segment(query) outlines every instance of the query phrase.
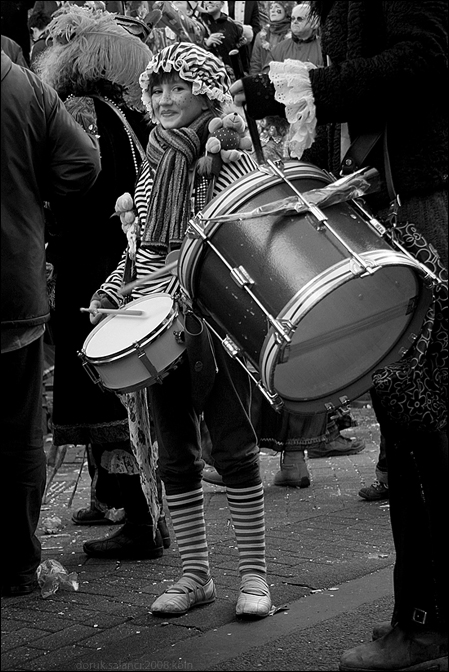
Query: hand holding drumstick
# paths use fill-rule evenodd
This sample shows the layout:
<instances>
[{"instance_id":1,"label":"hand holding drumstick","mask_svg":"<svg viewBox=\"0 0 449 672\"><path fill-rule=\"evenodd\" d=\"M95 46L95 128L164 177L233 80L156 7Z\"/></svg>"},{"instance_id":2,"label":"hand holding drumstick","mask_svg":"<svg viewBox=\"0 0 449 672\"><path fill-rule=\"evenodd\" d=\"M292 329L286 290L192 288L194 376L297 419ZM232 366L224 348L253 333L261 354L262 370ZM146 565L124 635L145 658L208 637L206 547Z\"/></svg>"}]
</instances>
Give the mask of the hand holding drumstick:
<instances>
[{"instance_id":1,"label":"hand holding drumstick","mask_svg":"<svg viewBox=\"0 0 449 672\"><path fill-rule=\"evenodd\" d=\"M107 315L119 315L127 317L141 316L144 315L144 311L138 310L116 309L111 309L101 308L101 303L97 300L92 300L90 304L89 308L80 308L80 312L86 312L90 313L90 320L93 325L97 324Z\"/></svg>"}]
</instances>

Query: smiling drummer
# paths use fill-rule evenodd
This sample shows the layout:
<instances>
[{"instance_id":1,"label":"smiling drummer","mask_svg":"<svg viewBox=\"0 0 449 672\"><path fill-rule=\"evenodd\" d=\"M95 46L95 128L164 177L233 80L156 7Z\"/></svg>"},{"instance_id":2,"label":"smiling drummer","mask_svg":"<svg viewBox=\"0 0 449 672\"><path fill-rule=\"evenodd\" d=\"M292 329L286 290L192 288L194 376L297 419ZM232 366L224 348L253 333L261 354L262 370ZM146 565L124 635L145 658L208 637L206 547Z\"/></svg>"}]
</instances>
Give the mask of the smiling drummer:
<instances>
[{"instance_id":1,"label":"smiling drummer","mask_svg":"<svg viewBox=\"0 0 449 672\"><path fill-rule=\"evenodd\" d=\"M266 578L263 487L259 467L259 452L250 418L250 380L242 367L228 355L215 335L207 332L200 317L187 312L185 324L194 325L199 337L189 339L198 343L195 354L187 341L188 356L158 384L127 395L129 408L143 412L147 392L159 450L159 468L182 562L182 577L152 604L152 613L160 615L179 615L198 605L213 602L217 594L210 571L203 506L201 447L199 437L199 413L203 412L213 442L212 455L217 471L222 475L239 550L240 589L236 609L237 616L264 617L270 613L271 601ZM150 135L147 152L132 203L127 197L118 204L130 243L119 265L93 297L90 308L119 307L124 300L120 293L126 265L132 264L134 279L161 270L169 253L180 248L191 216L199 212L211 198L257 167L248 154L239 152L237 161L222 164L215 176L199 161L204 154L211 120L223 115L223 106L230 102L228 76L222 63L215 56L192 44L180 43L166 48L153 58L140 79L144 102L156 126ZM132 298L158 293L176 294L179 280L167 269L166 273L135 287ZM200 395L193 396L192 374L209 372L196 387ZM92 314L91 320L95 325L102 316Z\"/></svg>"}]
</instances>

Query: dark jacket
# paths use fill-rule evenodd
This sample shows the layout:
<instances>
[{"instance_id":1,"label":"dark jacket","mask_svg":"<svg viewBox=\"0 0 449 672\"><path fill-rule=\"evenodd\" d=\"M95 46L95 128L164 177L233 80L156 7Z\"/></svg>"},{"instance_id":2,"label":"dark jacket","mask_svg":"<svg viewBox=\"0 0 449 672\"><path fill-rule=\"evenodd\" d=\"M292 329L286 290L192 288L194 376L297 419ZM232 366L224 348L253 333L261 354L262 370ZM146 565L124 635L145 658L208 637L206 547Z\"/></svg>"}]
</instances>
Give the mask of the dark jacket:
<instances>
[{"instance_id":1,"label":"dark jacket","mask_svg":"<svg viewBox=\"0 0 449 672\"><path fill-rule=\"evenodd\" d=\"M447 107L446 97L447 65L447 1L425 2L337 2L330 3L322 29L322 46L324 54L330 57L332 66L313 70L310 74L318 124L327 126L329 137L328 154L326 158L316 152L320 143L316 143L303 158L337 174L340 166L338 124L347 121L351 140L362 134L388 127L388 146L395 189L404 197L428 193L447 188ZM249 115L258 118L286 110L279 103L273 104L273 87L257 78L245 86ZM384 175L383 153L380 145L369 157L369 164L375 166ZM257 94L256 87L263 90Z\"/></svg>"},{"instance_id":2,"label":"dark jacket","mask_svg":"<svg viewBox=\"0 0 449 672\"><path fill-rule=\"evenodd\" d=\"M58 251L54 261L57 274L56 285L56 306L51 323L56 349L54 378L53 437L57 446L66 443L108 443L127 440L129 432L126 409L115 394L105 393L89 379L77 354L93 328L87 315L80 312L80 307L87 307L93 293L116 267L127 244L119 218L113 215L117 198L125 192L134 193L136 174L129 140L122 122L116 113L101 99L93 98L102 160L102 169L93 187L82 197L71 197L68 208L61 208L58 200L51 203L57 223L62 230L61 234L49 243L49 250ZM144 148L148 139L149 127L144 113L122 106L122 110ZM135 153L138 166L142 162L137 149ZM71 388L66 387L69 379Z\"/></svg>"},{"instance_id":3,"label":"dark jacket","mask_svg":"<svg viewBox=\"0 0 449 672\"><path fill-rule=\"evenodd\" d=\"M212 53L223 61L225 65L232 67L232 62L228 52L237 48L241 39L243 34L243 30L242 26L233 21L228 15L222 12L216 20L206 13L202 14L202 20L207 29L212 33L223 33L224 39L220 45L208 48Z\"/></svg>"},{"instance_id":4,"label":"dark jacket","mask_svg":"<svg viewBox=\"0 0 449 672\"><path fill-rule=\"evenodd\" d=\"M46 289L45 261L45 225L43 202L56 197L62 200L69 194L82 193L94 183L100 169L100 158L96 142L80 128L68 113L54 90L46 85L33 73L14 64L8 56L1 53L1 161L2 165L1 188L1 293L2 327L29 327L41 324L48 320L49 312Z\"/></svg>"}]
</instances>

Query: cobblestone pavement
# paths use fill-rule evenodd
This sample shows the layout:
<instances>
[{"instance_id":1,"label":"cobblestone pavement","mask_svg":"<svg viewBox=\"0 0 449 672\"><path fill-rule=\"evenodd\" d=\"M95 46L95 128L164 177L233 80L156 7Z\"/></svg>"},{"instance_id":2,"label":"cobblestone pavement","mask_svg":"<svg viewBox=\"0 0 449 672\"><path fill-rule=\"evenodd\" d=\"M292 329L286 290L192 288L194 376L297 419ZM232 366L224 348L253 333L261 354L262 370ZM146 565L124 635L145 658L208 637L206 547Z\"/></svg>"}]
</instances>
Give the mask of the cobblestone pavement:
<instances>
[{"instance_id":1,"label":"cobblestone pavement","mask_svg":"<svg viewBox=\"0 0 449 672\"><path fill-rule=\"evenodd\" d=\"M149 610L152 600L179 576L180 561L175 542L158 560L124 561L89 559L82 552L82 541L102 537L116 526L87 527L74 525L71 521L73 511L88 504L90 484L83 446L70 448L48 492L38 530L42 545L43 559L56 559L70 572L76 572L79 580L79 591L59 589L53 596L43 599L38 590L30 596L2 599L2 670L50 670L103 669L94 665L104 660L123 666L108 669L150 669L132 666L132 661L145 654L157 659L157 654L195 635L208 633L236 621L234 609L238 587L236 547L223 488L204 483L206 519L212 570L219 598L212 605L192 611L180 618L165 621L152 616ZM287 606L299 600L362 578L393 565L394 551L390 528L388 502L367 502L356 496L360 487L373 481L379 443L379 430L371 407L356 402L351 412L359 425L343 433L365 439L367 448L357 455L308 460L312 486L305 489L272 486L273 477L279 466L279 456L270 452L261 452L261 460L266 499L267 556L273 603L278 607ZM45 519L57 516L63 521L56 534L45 534ZM67 506L79 478L72 506Z\"/></svg>"}]
</instances>

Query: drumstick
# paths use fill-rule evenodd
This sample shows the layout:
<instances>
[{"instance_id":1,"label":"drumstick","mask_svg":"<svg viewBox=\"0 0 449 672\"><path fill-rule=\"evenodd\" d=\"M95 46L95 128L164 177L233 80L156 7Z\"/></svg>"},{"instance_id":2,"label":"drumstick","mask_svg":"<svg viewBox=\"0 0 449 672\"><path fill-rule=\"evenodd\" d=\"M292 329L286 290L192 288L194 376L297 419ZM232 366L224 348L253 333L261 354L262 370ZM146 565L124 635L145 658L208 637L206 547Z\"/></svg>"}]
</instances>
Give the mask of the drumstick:
<instances>
[{"instance_id":1,"label":"drumstick","mask_svg":"<svg viewBox=\"0 0 449 672\"><path fill-rule=\"evenodd\" d=\"M178 263L177 259L172 262L167 264L159 270L145 276L125 285L121 289L117 290L120 295L124 295L128 294L136 287L146 283L150 280L157 279L157 278L166 274L176 267Z\"/></svg>"},{"instance_id":2,"label":"drumstick","mask_svg":"<svg viewBox=\"0 0 449 672\"><path fill-rule=\"evenodd\" d=\"M80 310L82 312L86 312L94 314L110 314L114 315L135 316L140 316L144 315L144 311L137 310L115 309L110 309L100 308L94 309L81 307Z\"/></svg>"}]
</instances>

